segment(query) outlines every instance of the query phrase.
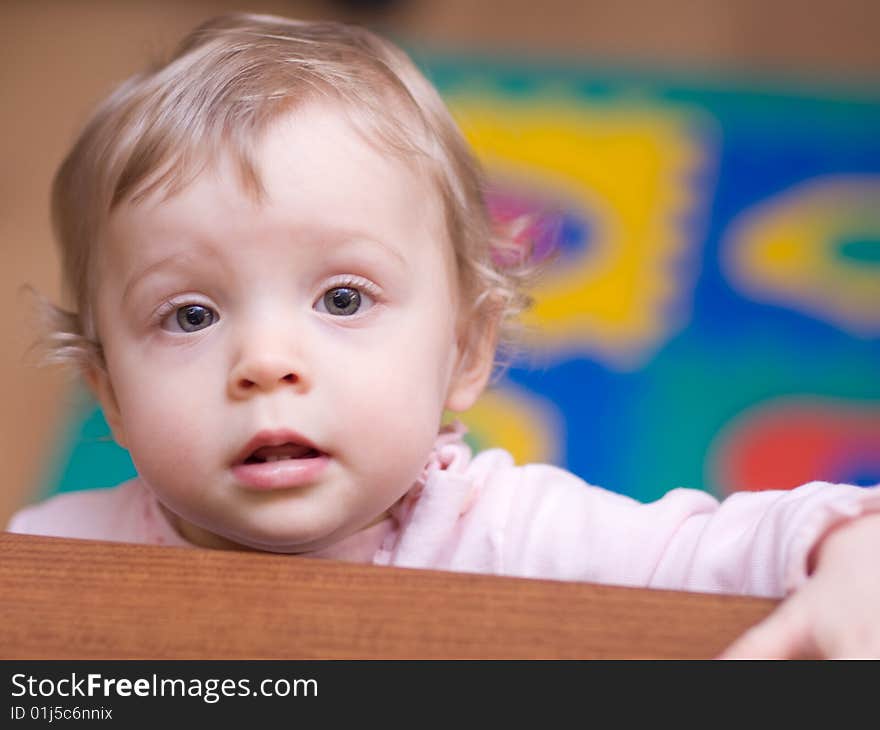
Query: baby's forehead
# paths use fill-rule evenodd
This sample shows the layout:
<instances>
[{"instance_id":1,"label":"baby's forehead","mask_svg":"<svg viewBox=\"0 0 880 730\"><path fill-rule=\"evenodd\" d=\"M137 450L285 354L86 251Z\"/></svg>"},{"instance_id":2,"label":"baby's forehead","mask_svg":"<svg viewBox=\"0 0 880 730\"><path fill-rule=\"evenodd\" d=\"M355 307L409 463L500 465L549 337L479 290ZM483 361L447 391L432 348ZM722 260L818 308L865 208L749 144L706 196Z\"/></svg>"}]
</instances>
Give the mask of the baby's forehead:
<instances>
[{"instance_id":1,"label":"baby's forehead","mask_svg":"<svg viewBox=\"0 0 880 730\"><path fill-rule=\"evenodd\" d=\"M118 185L110 206L110 216L120 207L143 204L155 206L174 198L197 182L213 179L224 183L236 182L241 190L258 202L263 200L272 182L280 182L306 167L316 176L337 173L344 176L351 168L365 169L378 183L399 178L430 201L441 199L440 181L442 174L436 161L424 150L432 144L425 140L413 139L399 119L389 128L385 120L362 116L345 100L328 98L308 101L268 114L260 125L249 130L220 131L200 139L184 141L154 169L144 170L122 189ZM321 159L310 153L330 139L335 149L345 150L345 158Z\"/></svg>"},{"instance_id":2,"label":"baby's forehead","mask_svg":"<svg viewBox=\"0 0 880 730\"><path fill-rule=\"evenodd\" d=\"M252 236L314 236L325 230L327 240L341 240L345 235L391 241L419 237L428 229L432 238L448 246L443 198L435 178L415 159L385 152L334 105L313 104L279 117L252 148L252 179L247 176L233 151L221 149L181 185L160 187L117 205L107 224L108 238L113 246L110 254L126 257L149 243L143 238L174 238L180 236L193 240L222 237L227 230L238 230L238 221L247 220L254 229L237 231L243 241Z\"/></svg>"},{"instance_id":3,"label":"baby's forehead","mask_svg":"<svg viewBox=\"0 0 880 730\"><path fill-rule=\"evenodd\" d=\"M336 174L343 178L353 171L364 172L367 176L376 178L378 185L391 178L407 186L416 186L418 193L434 197L437 193L433 178L430 161L417 146L402 138L393 142L388 139L390 135L370 120L362 120L343 103L313 102L280 115L269 125L255 142L257 170L264 176L282 180L290 174L293 166L308 165L310 174L315 176ZM235 159L226 156L227 163ZM314 150L321 150L321 154L315 154Z\"/></svg>"}]
</instances>

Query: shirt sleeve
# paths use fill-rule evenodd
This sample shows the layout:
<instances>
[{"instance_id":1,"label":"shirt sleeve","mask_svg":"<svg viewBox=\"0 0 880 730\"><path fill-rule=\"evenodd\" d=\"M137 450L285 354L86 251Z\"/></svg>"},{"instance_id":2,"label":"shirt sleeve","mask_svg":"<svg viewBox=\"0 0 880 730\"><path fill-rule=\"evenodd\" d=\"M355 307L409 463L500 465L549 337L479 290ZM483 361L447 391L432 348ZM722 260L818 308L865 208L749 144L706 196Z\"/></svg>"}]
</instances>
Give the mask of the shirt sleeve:
<instances>
[{"instance_id":1,"label":"shirt sleeve","mask_svg":"<svg viewBox=\"0 0 880 730\"><path fill-rule=\"evenodd\" d=\"M114 539L113 530L119 522L118 513L129 495L127 490L118 488L88 490L58 494L36 504L22 508L12 516L6 529L10 532L16 533L69 538Z\"/></svg>"},{"instance_id":2,"label":"shirt sleeve","mask_svg":"<svg viewBox=\"0 0 880 730\"><path fill-rule=\"evenodd\" d=\"M646 587L779 597L797 588L807 577L807 560L812 549L833 526L880 508L880 488L814 482L791 490L736 493L721 502L703 490L674 489L655 502L647 504L589 485L570 473L548 465L532 465L516 469L515 490L508 489L502 548L503 573L531 577L557 578ZM494 503L504 499L495 485Z\"/></svg>"},{"instance_id":3,"label":"shirt sleeve","mask_svg":"<svg viewBox=\"0 0 880 730\"><path fill-rule=\"evenodd\" d=\"M122 542L190 546L173 529L161 513L156 501L137 478L115 487L62 493L22 509L13 515L6 528L9 532L37 535Z\"/></svg>"}]
</instances>

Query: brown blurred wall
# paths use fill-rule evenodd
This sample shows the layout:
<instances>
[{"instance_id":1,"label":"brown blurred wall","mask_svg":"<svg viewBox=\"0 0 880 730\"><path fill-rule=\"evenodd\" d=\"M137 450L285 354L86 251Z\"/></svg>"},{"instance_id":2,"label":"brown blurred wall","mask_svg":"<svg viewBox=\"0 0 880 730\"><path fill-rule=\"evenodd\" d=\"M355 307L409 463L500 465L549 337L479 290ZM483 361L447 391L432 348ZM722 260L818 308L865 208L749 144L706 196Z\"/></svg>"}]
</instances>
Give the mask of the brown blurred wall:
<instances>
[{"instance_id":1,"label":"brown blurred wall","mask_svg":"<svg viewBox=\"0 0 880 730\"><path fill-rule=\"evenodd\" d=\"M47 214L47 199L51 175L92 105L114 84L161 54L194 24L215 13L236 10L359 20L386 28L398 35L437 48L515 51L581 58L607 64L713 70L725 74L875 84L880 78L880 47L875 34L880 25L880 2L865 0L671 0L666 2L547 0L416 0L392 4L379 16L331 2L229 2L225 0L5 0L0 7L0 158L4 164L0 185L0 243L4 251L0 282L3 311L0 368L3 407L0 422L4 471L0 494L0 524L32 494L69 401L70 386L63 372L35 368L24 356L33 334L26 297L19 295L20 284L29 283L57 301L60 272L51 240Z\"/></svg>"}]
</instances>

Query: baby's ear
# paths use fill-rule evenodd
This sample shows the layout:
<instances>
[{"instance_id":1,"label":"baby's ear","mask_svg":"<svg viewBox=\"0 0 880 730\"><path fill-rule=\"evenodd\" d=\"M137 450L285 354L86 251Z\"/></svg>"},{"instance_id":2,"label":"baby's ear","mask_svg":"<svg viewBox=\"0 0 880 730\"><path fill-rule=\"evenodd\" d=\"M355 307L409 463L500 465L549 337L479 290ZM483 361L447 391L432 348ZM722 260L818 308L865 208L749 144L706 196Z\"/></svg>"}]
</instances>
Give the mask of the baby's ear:
<instances>
[{"instance_id":1,"label":"baby's ear","mask_svg":"<svg viewBox=\"0 0 880 730\"><path fill-rule=\"evenodd\" d=\"M127 444L120 411L113 387L108 374L105 368L97 365L89 365L83 369L83 376L93 394L100 404L107 422L111 429L115 441L123 448L127 448Z\"/></svg>"},{"instance_id":2,"label":"baby's ear","mask_svg":"<svg viewBox=\"0 0 880 730\"><path fill-rule=\"evenodd\" d=\"M449 411L462 412L472 407L487 385L494 363L500 318L493 313L486 317L482 325L471 325L475 330L465 332L459 343L459 356L456 371L450 385L445 406Z\"/></svg>"}]
</instances>

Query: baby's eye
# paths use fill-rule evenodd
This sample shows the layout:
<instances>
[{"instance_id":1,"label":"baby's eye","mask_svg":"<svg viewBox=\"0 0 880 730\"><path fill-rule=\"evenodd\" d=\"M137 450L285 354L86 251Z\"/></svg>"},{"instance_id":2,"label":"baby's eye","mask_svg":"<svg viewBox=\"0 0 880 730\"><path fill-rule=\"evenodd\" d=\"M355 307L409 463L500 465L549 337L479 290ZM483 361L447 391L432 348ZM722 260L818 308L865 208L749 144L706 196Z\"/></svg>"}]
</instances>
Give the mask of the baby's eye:
<instances>
[{"instance_id":1,"label":"baby's eye","mask_svg":"<svg viewBox=\"0 0 880 730\"><path fill-rule=\"evenodd\" d=\"M348 286L330 288L316 303L316 308L320 311L336 316L350 316L356 314L361 308L372 306L372 300L369 295L355 288Z\"/></svg>"},{"instance_id":2,"label":"baby's eye","mask_svg":"<svg viewBox=\"0 0 880 730\"><path fill-rule=\"evenodd\" d=\"M216 314L209 308L201 305L193 304L178 307L174 313L176 322L180 329L186 332L195 332L206 328L214 323L216 319Z\"/></svg>"}]
</instances>

